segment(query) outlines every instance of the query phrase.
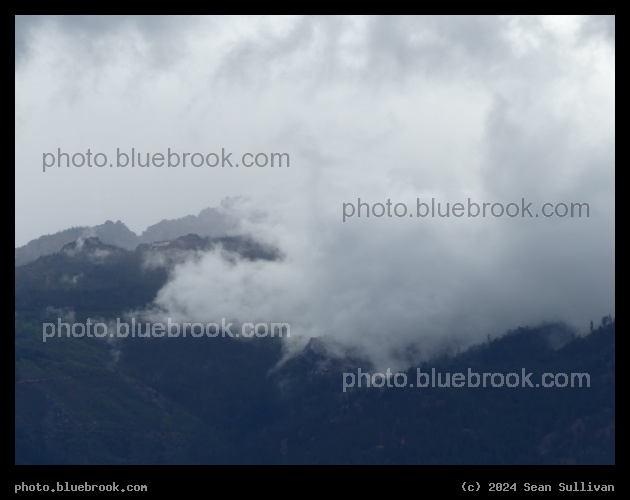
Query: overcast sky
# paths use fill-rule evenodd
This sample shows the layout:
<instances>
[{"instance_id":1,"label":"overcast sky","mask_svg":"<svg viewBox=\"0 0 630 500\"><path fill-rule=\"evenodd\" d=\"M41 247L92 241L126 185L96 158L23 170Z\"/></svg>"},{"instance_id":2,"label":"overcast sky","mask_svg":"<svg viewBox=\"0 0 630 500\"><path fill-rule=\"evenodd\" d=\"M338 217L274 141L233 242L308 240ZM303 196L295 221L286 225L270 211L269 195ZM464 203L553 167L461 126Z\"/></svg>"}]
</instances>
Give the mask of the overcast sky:
<instances>
[{"instance_id":1,"label":"overcast sky","mask_svg":"<svg viewBox=\"0 0 630 500\"><path fill-rule=\"evenodd\" d=\"M206 320L232 316L245 320L290 321L296 338L330 334L343 344L361 349L382 366L412 341L428 351L445 339L474 340L512 328L545 320L564 320L585 332L589 322L614 311L615 21L613 16L579 17L61 17L16 17L15 59L16 99L16 246L68 227L120 220L137 233L165 218L172 219L220 205L243 220L243 228L280 247L286 256L282 263L228 265L215 254L182 266L158 297L158 303L175 316ZM109 168L118 150L128 153L211 153L232 152L231 163L239 163L243 153L289 153L290 167ZM445 203L531 203L530 212L538 214L543 203L589 203L591 217L416 218L416 200ZM52 167L43 172L44 153L104 153L109 163L103 168ZM369 203L405 203L410 212L404 217L343 217L342 206L359 200Z\"/></svg>"}]
</instances>

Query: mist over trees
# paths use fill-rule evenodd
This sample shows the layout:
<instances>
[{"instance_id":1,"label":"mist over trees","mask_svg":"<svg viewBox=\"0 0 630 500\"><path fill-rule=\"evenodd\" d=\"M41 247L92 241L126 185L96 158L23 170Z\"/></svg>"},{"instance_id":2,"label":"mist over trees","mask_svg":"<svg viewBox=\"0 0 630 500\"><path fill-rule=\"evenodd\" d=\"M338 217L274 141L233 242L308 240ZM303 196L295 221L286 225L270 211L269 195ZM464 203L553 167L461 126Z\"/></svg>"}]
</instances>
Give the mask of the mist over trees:
<instances>
[{"instance_id":1,"label":"mist over trees","mask_svg":"<svg viewBox=\"0 0 630 500\"><path fill-rule=\"evenodd\" d=\"M515 329L466 350L452 348L401 373L414 385L419 373L489 373L532 372L535 383L542 373L589 373L589 387L457 387L453 385L417 387L370 386L369 374L361 387L342 388L343 381L360 370L373 375L374 365L358 353L330 350L330 338L312 338L303 350L287 359L281 338L238 339L227 336L160 338L74 338L65 334L41 342L43 322L83 322L92 317L111 325L116 318L126 318L130 311L148 307L180 256L222 249L224 259L277 261L282 253L244 237L205 238L192 234L164 243L139 245L134 252L107 245L94 236L67 244L60 252L16 268L15 355L15 461L19 464L336 464L611 464L615 462L615 320L608 314L588 336L579 335L566 325L553 323ZM161 254L160 265L145 265Z\"/></svg>"}]
</instances>

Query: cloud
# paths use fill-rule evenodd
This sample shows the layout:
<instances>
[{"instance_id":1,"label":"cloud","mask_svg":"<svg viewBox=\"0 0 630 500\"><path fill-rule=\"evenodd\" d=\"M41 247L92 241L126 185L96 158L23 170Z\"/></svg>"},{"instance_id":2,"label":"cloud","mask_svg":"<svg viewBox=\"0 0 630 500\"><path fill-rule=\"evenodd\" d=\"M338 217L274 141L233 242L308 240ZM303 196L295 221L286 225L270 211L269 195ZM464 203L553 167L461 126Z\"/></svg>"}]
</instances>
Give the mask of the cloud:
<instances>
[{"instance_id":1,"label":"cloud","mask_svg":"<svg viewBox=\"0 0 630 500\"><path fill-rule=\"evenodd\" d=\"M15 39L23 60L16 67L16 241L72 225L94 225L106 218L124 220L137 233L157 220L185 216L232 197L223 209L241 221L244 230L280 248L286 257L280 262L227 262L215 251L176 264L170 280L155 301L172 316L202 321L234 316L242 321L289 322L297 344L312 335L326 336L363 353L382 366L409 363L405 353L414 351L425 357L453 343L461 347L520 325L561 319L586 332L590 320L614 311L614 230L615 68L614 17L552 16L304 17L130 18L50 18L26 23ZM167 147L180 151L288 152L292 159L290 168L41 170L41 152L72 150L165 152ZM417 199L447 203L530 203L538 211L543 203L589 203L590 218L475 218L355 217L342 222L342 205L359 201L370 203L404 203L413 214ZM62 225L40 216L52 205Z\"/></svg>"},{"instance_id":2,"label":"cloud","mask_svg":"<svg viewBox=\"0 0 630 500\"><path fill-rule=\"evenodd\" d=\"M80 279L84 276L83 273L79 273L79 274L71 276L67 275L68 274L63 274L60 279L60 283L65 285L72 286L76 285Z\"/></svg>"}]
</instances>

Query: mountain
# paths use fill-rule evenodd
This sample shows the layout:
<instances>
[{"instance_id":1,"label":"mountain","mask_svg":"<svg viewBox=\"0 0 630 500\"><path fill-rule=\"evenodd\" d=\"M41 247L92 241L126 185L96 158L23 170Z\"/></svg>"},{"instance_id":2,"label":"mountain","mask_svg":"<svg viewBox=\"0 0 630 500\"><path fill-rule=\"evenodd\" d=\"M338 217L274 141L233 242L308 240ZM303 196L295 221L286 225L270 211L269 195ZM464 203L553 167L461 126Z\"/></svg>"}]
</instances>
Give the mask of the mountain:
<instances>
[{"instance_id":1,"label":"mountain","mask_svg":"<svg viewBox=\"0 0 630 500\"><path fill-rule=\"evenodd\" d=\"M196 234L202 237L227 235L234 232L237 226L237 220L213 208L206 208L200 212L197 216L189 215L178 219L168 220L164 220L147 228L138 238L139 243L148 243L162 241L172 240L184 235L191 234Z\"/></svg>"},{"instance_id":2,"label":"mountain","mask_svg":"<svg viewBox=\"0 0 630 500\"><path fill-rule=\"evenodd\" d=\"M178 219L162 221L149 227L139 236L120 221L114 222L108 220L103 224L91 227L87 226L70 228L51 235L45 235L31 241L25 245L15 249L15 266L21 266L34 261L40 257L50 255L60 251L67 244L81 238L97 237L103 243L129 250L133 250L140 244L171 240L193 233L202 237L235 234L238 222L233 218L214 208L208 208L201 211L197 216L191 215Z\"/></svg>"},{"instance_id":3,"label":"mountain","mask_svg":"<svg viewBox=\"0 0 630 500\"><path fill-rule=\"evenodd\" d=\"M106 244L98 238L79 238L56 253L15 268L15 462L19 464L504 464L615 464L615 321L607 316L588 336L578 336L561 324L521 327L458 354L445 353L386 380L369 373L371 364L352 353L330 348L331 339L312 338L301 353L285 360L281 337L238 339L226 335L147 338L137 336L115 339L70 335L70 329L91 319L113 326L127 311L150 305L158 290L166 283L171 264L187 252L208 251L221 244L225 258L281 260L281 253L242 236L203 237L193 234L165 242L142 244L132 251ZM500 386L461 387L415 384L434 371L439 374L521 374L521 370L532 373L531 382L537 384L544 372L554 374L558 387ZM572 387L567 383L573 373L588 373L590 386ZM153 256L161 265L145 265ZM409 385L396 387L404 377Z\"/></svg>"},{"instance_id":4,"label":"mountain","mask_svg":"<svg viewBox=\"0 0 630 500\"><path fill-rule=\"evenodd\" d=\"M137 245L137 235L126 227L121 221L113 222L108 220L104 224L91 227L75 227L61 231L51 235L45 235L31 241L25 245L15 249L15 266L20 266L36 260L40 257L53 254L60 251L67 244L73 242L82 237L88 237L92 236L97 237L104 243L126 249L134 249Z\"/></svg>"},{"instance_id":5,"label":"mountain","mask_svg":"<svg viewBox=\"0 0 630 500\"><path fill-rule=\"evenodd\" d=\"M34 262L15 268L15 310L37 310L48 307L69 307L80 310L105 311L142 308L151 302L168 278L168 265L185 257L187 251L210 250L221 244L227 259L238 257L251 260L275 260L281 257L278 251L244 236L202 237L195 235L187 235L172 241L139 245L133 252L103 243L98 237L80 238L64 246L60 252L40 258Z\"/></svg>"}]
</instances>

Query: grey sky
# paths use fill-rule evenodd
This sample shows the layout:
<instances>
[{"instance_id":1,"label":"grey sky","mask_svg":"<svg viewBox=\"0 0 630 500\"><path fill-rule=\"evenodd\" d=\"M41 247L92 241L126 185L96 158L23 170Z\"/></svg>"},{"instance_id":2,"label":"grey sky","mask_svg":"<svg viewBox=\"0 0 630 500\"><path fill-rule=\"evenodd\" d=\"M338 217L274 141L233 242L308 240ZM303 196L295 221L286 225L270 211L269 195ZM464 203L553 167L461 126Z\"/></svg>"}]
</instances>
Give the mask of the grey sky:
<instances>
[{"instance_id":1,"label":"grey sky","mask_svg":"<svg viewBox=\"0 0 630 500\"><path fill-rule=\"evenodd\" d=\"M16 17L16 244L69 227L120 219L138 233L159 220L184 216L221 203L225 197L242 197L228 209L240 214L249 230L283 248L288 259L281 264L241 264L232 269L214 255L182 267L158 298L170 312L207 319L238 314L258 317L263 321L293 321L304 336L328 334L377 358L419 339L474 338L543 320L565 320L585 330L588 321L614 311L615 17L94 17ZM589 202L591 218L493 218L479 219L355 218L342 222L342 204L360 199L369 203L400 202L415 209L416 197L443 202L533 202L532 211L546 202ZM113 158L117 148L130 152L131 148L144 153L233 151L236 158L246 152L287 152L291 158L290 169L253 168L67 168L42 170L43 152L102 152ZM220 300L213 291L219 287L229 290Z\"/></svg>"}]
</instances>

